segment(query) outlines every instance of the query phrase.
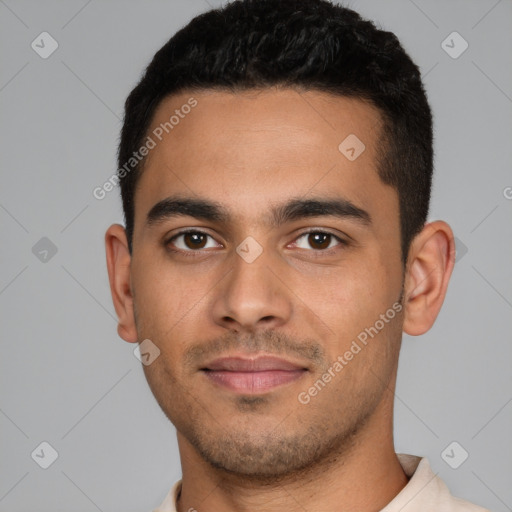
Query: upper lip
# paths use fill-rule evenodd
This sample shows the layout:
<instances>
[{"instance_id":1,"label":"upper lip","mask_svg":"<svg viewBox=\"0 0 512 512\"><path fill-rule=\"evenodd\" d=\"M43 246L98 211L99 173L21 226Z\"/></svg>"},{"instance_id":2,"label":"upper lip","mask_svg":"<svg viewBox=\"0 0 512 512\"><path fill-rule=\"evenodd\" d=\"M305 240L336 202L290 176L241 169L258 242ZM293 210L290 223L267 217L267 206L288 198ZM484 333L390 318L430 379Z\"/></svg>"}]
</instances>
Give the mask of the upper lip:
<instances>
[{"instance_id":1,"label":"upper lip","mask_svg":"<svg viewBox=\"0 0 512 512\"><path fill-rule=\"evenodd\" d=\"M273 356L264 355L256 357L231 356L218 358L205 365L204 370L246 372L268 371L275 370L281 370L290 371L303 370L307 369L303 365L286 360Z\"/></svg>"}]
</instances>

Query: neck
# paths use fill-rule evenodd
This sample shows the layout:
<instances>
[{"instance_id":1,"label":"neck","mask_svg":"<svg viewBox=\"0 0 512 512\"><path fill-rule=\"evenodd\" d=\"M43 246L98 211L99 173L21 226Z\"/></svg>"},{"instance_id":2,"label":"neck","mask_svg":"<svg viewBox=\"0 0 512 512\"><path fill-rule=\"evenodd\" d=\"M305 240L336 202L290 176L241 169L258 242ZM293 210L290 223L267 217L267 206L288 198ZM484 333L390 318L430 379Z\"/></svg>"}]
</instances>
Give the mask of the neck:
<instances>
[{"instance_id":1,"label":"neck","mask_svg":"<svg viewBox=\"0 0 512 512\"><path fill-rule=\"evenodd\" d=\"M353 437L348 448L346 441L320 462L306 471L290 474L287 478L271 484L258 481L244 475L236 475L214 468L200 457L198 453L178 431L178 439L183 473L181 493L177 503L178 512L193 510L203 511L248 512L255 510L270 512L286 510L301 512L308 510L374 512L383 508L395 497L406 484L407 480L394 450L392 434L392 414L388 405L381 402L376 411L361 430Z\"/></svg>"}]
</instances>

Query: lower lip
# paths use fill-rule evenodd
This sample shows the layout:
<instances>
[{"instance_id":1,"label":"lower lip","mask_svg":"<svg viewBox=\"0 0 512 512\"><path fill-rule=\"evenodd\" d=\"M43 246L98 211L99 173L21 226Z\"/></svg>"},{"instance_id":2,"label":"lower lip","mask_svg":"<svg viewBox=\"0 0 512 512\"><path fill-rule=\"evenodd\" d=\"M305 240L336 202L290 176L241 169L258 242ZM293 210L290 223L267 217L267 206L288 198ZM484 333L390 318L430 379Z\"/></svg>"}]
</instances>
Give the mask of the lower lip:
<instances>
[{"instance_id":1,"label":"lower lip","mask_svg":"<svg viewBox=\"0 0 512 512\"><path fill-rule=\"evenodd\" d=\"M292 382L300 378L307 370L293 370L295 371L281 370L272 370L252 372L219 371L215 370L204 371L205 375L214 382L232 391L249 394L255 394L268 391L278 386Z\"/></svg>"}]
</instances>

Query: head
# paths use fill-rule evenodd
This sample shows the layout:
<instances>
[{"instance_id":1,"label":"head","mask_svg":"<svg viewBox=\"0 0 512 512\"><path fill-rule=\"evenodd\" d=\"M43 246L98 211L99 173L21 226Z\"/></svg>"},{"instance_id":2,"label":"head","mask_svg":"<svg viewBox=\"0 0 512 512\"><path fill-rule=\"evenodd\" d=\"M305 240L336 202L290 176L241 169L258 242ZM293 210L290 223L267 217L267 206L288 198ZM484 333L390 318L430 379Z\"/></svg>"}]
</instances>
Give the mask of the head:
<instances>
[{"instance_id":1,"label":"head","mask_svg":"<svg viewBox=\"0 0 512 512\"><path fill-rule=\"evenodd\" d=\"M365 101L379 111L379 125L374 128L378 137L377 173L383 182L396 189L399 200L402 257L405 263L410 242L425 224L428 213L433 169L432 116L418 68L406 53L393 33L380 30L353 11L321 0L282 0L277 7L276 1L253 0L228 4L225 8L208 12L194 19L157 52L141 80L126 100L124 121L118 155L118 169L123 169L137 150L143 146L156 110L164 98L187 90L192 97L194 91L204 89L233 92L277 86L303 91L313 90ZM144 165L144 159L120 180L126 228L130 247L133 239L135 193Z\"/></svg>"},{"instance_id":2,"label":"head","mask_svg":"<svg viewBox=\"0 0 512 512\"><path fill-rule=\"evenodd\" d=\"M234 2L196 17L157 52L142 78L127 100L119 150L119 175L126 227L112 226L106 236L110 280L121 336L130 343L149 339L161 354L144 368L150 387L165 413L177 427L180 445L222 471L273 479L310 466L330 453L353 448L363 434L384 429L391 439L391 411L402 330L414 335L428 331L442 304L453 265L453 235L442 221L427 224L433 161L431 113L418 69L392 33L380 30L351 10L320 0L249 0ZM211 363L216 357L237 354L253 358L264 353L282 356L301 370L293 380L263 392L234 392L211 380Z\"/></svg>"}]
</instances>

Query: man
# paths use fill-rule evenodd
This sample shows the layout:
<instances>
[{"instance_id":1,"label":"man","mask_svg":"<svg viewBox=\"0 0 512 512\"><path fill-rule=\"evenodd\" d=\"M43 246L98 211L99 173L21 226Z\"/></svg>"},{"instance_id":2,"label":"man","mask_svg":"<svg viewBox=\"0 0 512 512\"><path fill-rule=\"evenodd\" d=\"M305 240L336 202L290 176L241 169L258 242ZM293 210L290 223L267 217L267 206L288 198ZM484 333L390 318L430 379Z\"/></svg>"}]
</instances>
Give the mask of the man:
<instances>
[{"instance_id":1,"label":"man","mask_svg":"<svg viewBox=\"0 0 512 512\"><path fill-rule=\"evenodd\" d=\"M453 232L444 221L427 222L432 174L432 117L418 70L392 33L381 31L352 11L322 0L241 0L196 17L158 52L127 100L119 151L119 173L126 227L112 225L106 233L107 262L114 304L119 318L118 334L126 341L141 343L146 378L159 404L177 430L183 477L173 487L157 511L400 511L482 511L480 507L453 497L423 458L395 454L392 423L394 391L402 332L419 336L430 329L442 305L454 263Z\"/></svg>"}]
</instances>

